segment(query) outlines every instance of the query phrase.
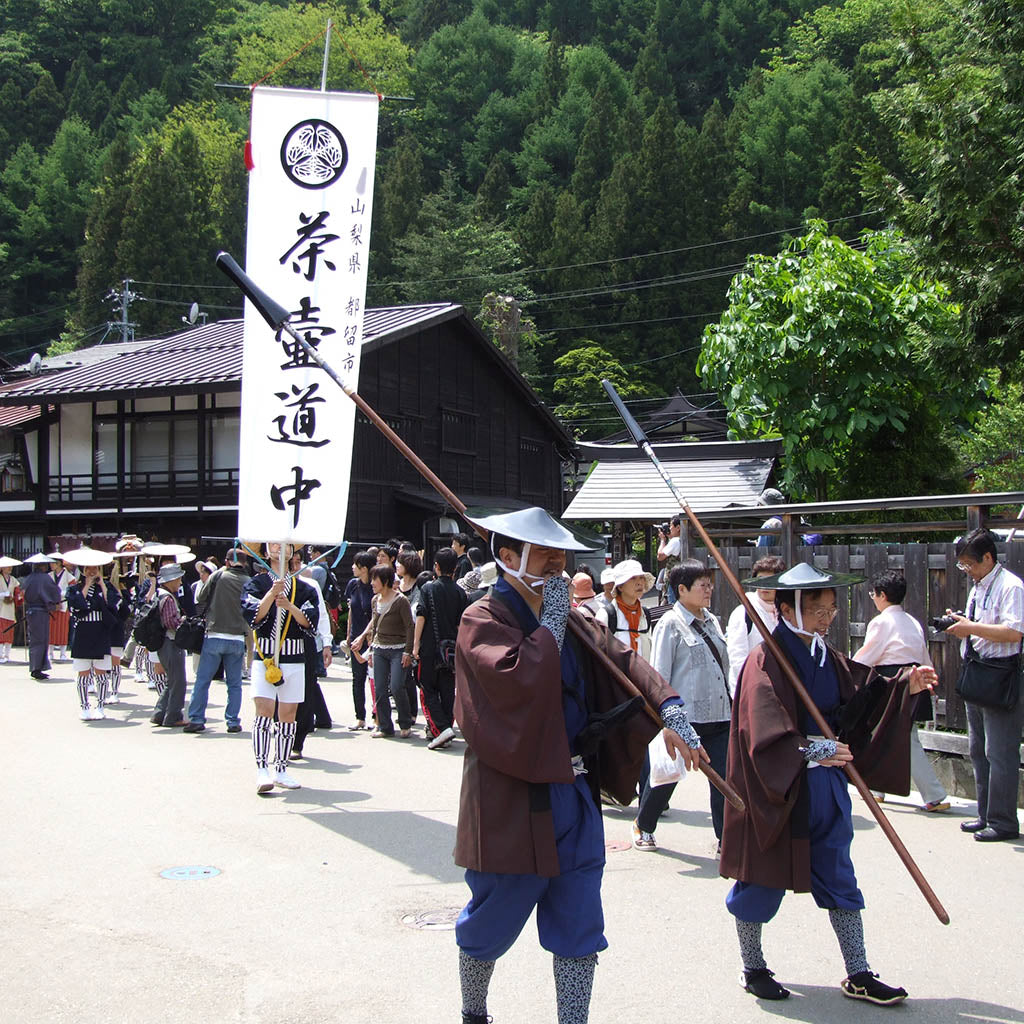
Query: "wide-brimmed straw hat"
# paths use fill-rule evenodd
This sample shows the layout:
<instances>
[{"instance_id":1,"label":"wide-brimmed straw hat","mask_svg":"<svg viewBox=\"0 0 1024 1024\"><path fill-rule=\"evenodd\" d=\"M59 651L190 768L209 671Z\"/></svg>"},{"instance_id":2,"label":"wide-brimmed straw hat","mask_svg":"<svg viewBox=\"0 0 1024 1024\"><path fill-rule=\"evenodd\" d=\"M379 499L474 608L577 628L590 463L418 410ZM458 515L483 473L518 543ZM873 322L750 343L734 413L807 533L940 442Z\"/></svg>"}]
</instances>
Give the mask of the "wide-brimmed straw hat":
<instances>
[{"instance_id":1,"label":"wide-brimmed straw hat","mask_svg":"<svg viewBox=\"0 0 1024 1024\"><path fill-rule=\"evenodd\" d=\"M109 564L113 562L113 555L109 552L98 550L88 546L83 546L62 554L61 559L70 564L83 567L95 567Z\"/></svg>"}]
</instances>

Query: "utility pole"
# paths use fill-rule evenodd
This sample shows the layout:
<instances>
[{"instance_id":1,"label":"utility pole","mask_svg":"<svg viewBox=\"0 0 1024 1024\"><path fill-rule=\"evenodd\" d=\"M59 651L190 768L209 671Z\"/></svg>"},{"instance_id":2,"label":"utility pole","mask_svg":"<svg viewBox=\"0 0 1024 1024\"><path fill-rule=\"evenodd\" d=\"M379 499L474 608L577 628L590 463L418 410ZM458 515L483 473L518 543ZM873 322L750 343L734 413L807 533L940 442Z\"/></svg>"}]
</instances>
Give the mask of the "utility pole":
<instances>
[{"instance_id":1,"label":"utility pole","mask_svg":"<svg viewBox=\"0 0 1024 1024\"><path fill-rule=\"evenodd\" d=\"M120 321L108 322L108 329L120 328L122 342L126 343L134 340L134 330L137 324L128 320L130 303L139 297L131 289L132 279L124 279L121 284L121 291L112 290L106 298L117 301L116 311L120 313Z\"/></svg>"}]
</instances>

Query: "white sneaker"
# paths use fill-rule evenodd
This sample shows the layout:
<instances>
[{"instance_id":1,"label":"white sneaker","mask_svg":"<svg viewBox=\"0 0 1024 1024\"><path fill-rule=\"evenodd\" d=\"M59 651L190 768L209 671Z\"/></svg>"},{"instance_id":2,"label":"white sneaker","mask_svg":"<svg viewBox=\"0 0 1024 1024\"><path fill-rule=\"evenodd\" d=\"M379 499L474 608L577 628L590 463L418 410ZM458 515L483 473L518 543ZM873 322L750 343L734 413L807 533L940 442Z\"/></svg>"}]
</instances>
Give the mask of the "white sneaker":
<instances>
[{"instance_id":1,"label":"white sneaker","mask_svg":"<svg viewBox=\"0 0 1024 1024\"><path fill-rule=\"evenodd\" d=\"M88 708L82 708L80 712L80 720L85 721L91 721L93 718L93 714L92 709Z\"/></svg>"},{"instance_id":2,"label":"white sneaker","mask_svg":"<svg viewBox=\"0 0 1024 1024\"><path fill-rule=\"evenodd\" d=\"M272 791L274 785L274 781L271 776L268 768L258 768L257 773L257 793L263 794Z\"/></svg>"},{"instance_id":3,"label":"white sneaker","mask_svg":"<svg viewBox=\"0 0 1024 1024\"><path fill-rule=\"evenodd\" d=\"M284 789L295 790L301 788L301 784L285 770L277 770L275 779L276 785Z\"/></svg>"},{"instance_id":4,"label":"white sneaker","mask_svg":"<svg viewBox=\"0 0 1024 1024\"><path fill-rule=\"evenodd\" d=\"M428 745L428 749L435 750L440 748L451 742L455 737L455 732L450 726L437 735Z\"/></svg>"},{"instance_id":5,"label":"white sneaker","mask_svg":"<svg viewBox=\"0 0 1024 1024\"><path fill-rule=\"evenodd\" d=\"M115 694L110 694L106 700L106 705L115 705L119 704L119 695Z\"/></svg>"},{"instance_id":6,"label":"white sneaker","mask_svg":"<svg viewBox=\"0 0 1024 1024\"><path fill-rule=\"evenodd\" d=\"M93 720L103 720L106 718L103 708L97 708L92 710L91 715Z\"/></svg>"}]
</instances>

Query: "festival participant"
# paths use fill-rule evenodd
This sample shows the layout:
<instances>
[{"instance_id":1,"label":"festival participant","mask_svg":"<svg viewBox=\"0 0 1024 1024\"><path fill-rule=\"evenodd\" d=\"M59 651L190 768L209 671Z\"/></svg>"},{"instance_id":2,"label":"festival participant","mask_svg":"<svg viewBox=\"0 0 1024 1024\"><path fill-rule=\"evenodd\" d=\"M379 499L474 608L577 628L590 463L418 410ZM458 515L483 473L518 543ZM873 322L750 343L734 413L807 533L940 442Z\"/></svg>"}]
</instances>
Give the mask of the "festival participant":
<instances>
[{"instance_id":1,"label":"festival participant","mask_svg":"<svg viewBox=\"0 0 1024 1024\"><path fill-rule=\"evenodd\" d=\"M182 730L187 733L205 732L206 713L211 683L219 668L223 668L227 692L225 711L226 732L241 733L242 673L246 650L244 639L249 630L241 609L242 590L249 578L241 549L231 548L226 553L224 566L213 573L197 593L197 603L205 609L206 629L188 710L189 723Z\"/></svg>"},{"instance_id":2,"label":"festival participant","mask_svg":"<svg viewBox=\"0 0 1024 1024\"><path fill-rule=\"evenodd\" d=\"M275 785L287 789L301 789L300 784L287 770L296 730L296 712L305 692L305 642L315 628L318 620L318 602L313 586L295 576L279 577L275 569L269 568L250 579L243 587L241 601L243 615L254 630L257 653L251 671L251 688L255 709L252 732L257 771L257 793L269 793ZM278 566L282 547L278 541L265 544L265 554L269 566ZM269 770L276 700L278 717L273 777ZM286 545L286 558L291 556L292 545Z\"/></svg>"},{"instance_id":3,"label":"festival participant","mask_svg":"<svg viewBox=\"0 0 1024 1024\"><path fill-rule=\"evenodd\" d=\"M378 564L370 572L370 581L374 591L371 621L361 638L369 647L369 663L374 667L376 728L371 738L389 738L395 735L392 719L390 698L394 699L398 720L400 738L408 738L411 734L412 720L403 672L412 662L414 623L408 600L395 589L395 574L392 567Z\"/></svg>"},{"instance_id":4,"label":"festival participant","mask_svg":"<svg viewBox=\"0 0 1024 1024\"><path fill-rule=\"evenodd\" d=\"M117 596L117 605L112 616L108 616L111 669L106 705L119 705L119 694L126 641L129 633L129 621L131 614L135 579L122 571L125 564L120 558L115 557L111 570L109 587Z\"/></svg>"},{"instance_id":5,"label":"festival participant","mask_svg":"<svg viewBox=\"0 0 1024 1024\"><path fill-rule=\"evenodd\" d=\"M18 564L15 559L0 559L0 663L10 662L10 657L16 618L16 609L20 594L20 583L12 574L12 564Z\"/></svg>"},{"instance_id":6,"label":"festival participant","mask_svg":"<svg viewBox=\"0 0 1024 1024\"><path fill-rule=\"evenodd\" d=\"M451 546L457 557L456 567L453 578L457 581L472 569L473 564L468 554L471 539L467 533L459 532L452 537Z\"/></svg>"},{"instance_id":7,"label":"festival participant","mask_svg":"<svg viewBox=\"0 0 1024 1024\"><path fill-rule=\"evenodd\" d=\"M304 668L304 687L303 698L296 710L296 731L290 758L294 760L302 759L305 740L310 733L317 729L329 730L333 723L319 681L321 670L329 667L333 657L331 649L331 621L325 599L320 586L309 567L301 564L297 567L301 577L315 591L317 606L317 618L316 633L306 637Z\"/></svg>"},{"instance_id":8,"label":"festival participant","mask_svg":"<svg viewBox=\"0 0 1024 1024\"><path fill-rule=\"evenodd\" d=\"M749 653L763 641L762 634L741 603L733 611L728 620L726 633L729 661L729 693L734 694L741 669ZM774 591L760 587L751 594L751 602L760 619L772 630L777 626L778 617L774 602ZM766 556L756 560L751 569L752 578L773 576L785 570L785 563L778 556Z\"/></svg>"},{"instance_id":9,"label":"festival participant","mask_svg":"<svg viewBox=\"0 0 1024 1024\"><path fill-rule=\"evenodd\" d=\"M853 835L851 800L843 767L852 760L868 784L892 792L909 793L910 771L909 734L916 695L934 686L936 673L927 665L904 670L893 680L883 678L825 643L824 638L837 611L836 588L864 581L858 576L825 573L803 562L777 576L744 580L744 586L775 589L780 621L773 635L831 728L842 740L823 739L768 646L761 644L746 660L734 701L727 778L746 804L745 812L726 806L720 865L721 876L736 879L725 902L736 921L746 990L763 999L783 999L789 994L767 967L761 948L762 925L774 917L787 890L812 893L818 906L827 910L848 972L840 987L846 997L890 1006L908 997L905 989L886 985L871 971L866 956L861 915L864 903L849 854ZM869 720L881 722L873 735L863 725Z\"/></svg>"},{"instance_id":10,"label":"festival participant","mask_svg":"<svg viewBox=\"0 0 1024 1024\"><path fill-rule=\"evenodd\" d=\"M908 588L903 574L894 570L886 570L875 575L871 582L870 598L879 614L868 622L863 644L854 655L855 662L875 668L880 674L891 677L908 665L932 665L922 625L901 607ZM924 802L922 810L933 813L949 809L946 791L937 777L925 753L918 735L918 722L929 721L934 717L930 694L921 694L915 707L911 738L911 777ZM876 798L883 799L885 794L876 794Z\"/></svg>"},{"instance_id":11,"label":"festival participant","mask_svg":"<svg viewBox=\"0 0 1024 1024\"><path fill-rule=\"evenodd\" d=\"M61 591L46 568L47 560L40 554L27 559L27 563L32 565L32 571L23 582L29 649L29 664L31 678L38 680L47 679L51 666L48 658L50 631L50 616L64 598Z\"/></svg>"},{"instance_id":12,"label":"festival participant","mask_svg":"<svg viewBox=\"0 0 1024 1024\"><path fill-rule=\"evenodd\" d=\"M68 661L67 649L69 640L70 614L66 598L67 588L78 579L77 569L57 557L52 557L50 576L61 592L61 601L58 607L50 616L50 633L51 661L56 662Z\"/></svg>"},{"instance_id":13,"label":"festival participant","mask_svg":"<svg viewBox=\"0 0 1024 1024\"><path fill-rule=\"evenodd\" d=\"M356 722L349 728L353 731L366 730L365 694L368 668L366 655L362 653L363 635L370 622L372 611L373 589L369 581L369 573L375 564L375 556L367 552L356 553L353 563L353 577L347 584L345 590L345 600L348 606L347 638L352 676L352 692Z\"/></svg>"},{"instance_id":14,"label":"festival participant","mask_svg":"<svg viewBox=\"0 0 1024 1024\"><path fill-rule=\"evenodd\" d=\"M587 571L581 570L573 576L571 583L573 607L589 615L596 615L600 606L598 597L594 589L592 575Z\"/></svg>"},{"instance_id":15,"label":"festival participant","mask_svg":"<svg viewBox=\"0 0 1024 1024\"><path fill-rule=\"evenodd\" d=\"M457 563L457 556L451 547L441 547L435 555L434 569L437 579L424 585L415 613L413 657L419 661L420 681L427 724L428 749L435 750L449 745L455 738L453 711L455 694L454 661L454 646L462 613L469 602L467 593L453 578ZM446 648L451 654L446 658Z\"/></svg>"},{"instance_id":16,"label":"festival participant","mask_svg":"<svg viewBox=\"0 0 1024 1024\"><path fill-rule=\"evenodd\" d=\"M969 748L976 786L979 817L961 823L961 829L983 843L1017 838L1019 834L1017 803L1019 780L1019 747L1024 716L1024 701L1020 696L1020 674L1021 645L1024 634L1024 582L998 562L995 538L989 530L977 528L956 544L957 566L973 583L967 599L967 616L946 610L956 621L946 632L961 639L961 656L965 661L962 672L971 673L978 659L985 659L986 665L1012 672L1018 696L1014 707L1006 710L966 700Z\"/></svg>"},{"instance_id":17,"label":"festival participant","mask_svg":"<svg viewBox=\"0 0 1024 1024\"><path fill-rule=\"evenodd\" d=\"M714 586L710 570L699 559L684 559L668 573L668 589L676 597L669 610L660 618L654 631L651 660L653 667L683 699L689 719L709 757L712 768L721 776L725 776L730 724L731 700L727 684L729 665L725 639L716 616L709 611ZM633 824L633 845L637 850L652 851L658 847L654 836L659 815L668 808L676 783L651 787L648 775L644 780L637 817ZM721 840L724 800L721 793L709 784L712 822L716 840Z\"/></svg>"},{"instance_id":18,"label":"festival participant","mask_svg":"<svg viewBox=\"0 0 1024 1024\"><path fill-rule=\"evenodd\" d=\"M158 687L158 698L150 721L154 726L173 727L188 725L184 715L184 702L186 687L185 650L175 643L176 630L183 618L179 599L185 570L172 560L160 566L157 575L158 588L156 598L159 603L160 620L165 630L164 640L158 651L150 651L149 658Z\"/></svg>"},{"instance_id":19,"label":"festival participant","mask_svg":"<svg viewBox=\"0 0 1024 1024\"><path fill-rule=\"evenodd\" d=\"M66 599L74 619L74 636L71 649L74 668L78 676L78 694L81 708L80 715L82 721L101 720L106 717L104 712L111 670L111 628L120 600L119 590L103 580L101 565L84 565L82 580L68 586ZM91 686L95 687L97 707L91 709L89 695Z\"/></svg>"},{"instance_id":20,"label":"festival participant","mask_svg":"<svg viewBox=\"0 0 1024 1024\"><path fill-rule=\"evenodd\" d=\"M496 961L510 948L535 909L541 945L552 953L559 1024L586 1024L598 951L606 948L601 896L605 844L598 799L602 788L627 803L634 794L645 751L657 730L625 697L612 674L567 631L569 620L586 630L632 680L652 707L661 709L666 745L692 768L704 753L676 695L641 658L570 608L567 582L563 576L566 550L592 550L598 539L582 538L539 507L471 520L489 533L500 576L490 594L466 608L458 631L455 714L467 744L455 852L455 862L464 868L472 897L456 923L464 1024L487 1022L487 992Z\"/></svg>"},{"instance_id":21,"label":"festival participant","mask_svg":"<svg viewBox=\"0 0 1024 1024\"><path fill-rule=\"evenodd\" d=\"M651 573L644 571L638 560L628 558L613 567L613 599L602 604L596 617L611 630L614 636L648 661L650 656L652 626L650 612L641 604L641 599L654 585L655 580Z\"/></svg>"}]
</instances>

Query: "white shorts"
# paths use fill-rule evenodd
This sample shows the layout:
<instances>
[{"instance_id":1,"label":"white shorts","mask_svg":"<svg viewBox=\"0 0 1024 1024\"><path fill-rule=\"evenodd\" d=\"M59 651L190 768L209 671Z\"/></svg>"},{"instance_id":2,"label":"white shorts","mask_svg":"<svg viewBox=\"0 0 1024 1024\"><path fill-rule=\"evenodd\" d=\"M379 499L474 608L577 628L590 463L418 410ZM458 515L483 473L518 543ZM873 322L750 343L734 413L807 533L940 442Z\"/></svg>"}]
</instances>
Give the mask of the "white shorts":
<instances>
[{"instance_id":1,"label":"white shorts","mask_svg":"<svg viewBox=\"0 0 1024 1024\"><path fill-rule=\"evenodd\" d=\"M123 658L124 654L124 647L111 647L111 657L117 657L119 660Z\"/></svg>"},{"instance_id":2,"label":"white shorts","mask_svg":"<svg viewBox=\"0 0 1024 1024\"><path fill-rule=\"evenodd\" d=\"M107 672L111 671L112 663L109 654L101 659L91 659L73 658L73 668L76 673L85 673L93 670Z\"/></svg>"},{"instance_id":3,"label":"white shorts","mask_svg":"<svg viewBox=\"0 0 1024 1024\"><path fill-rule=\"evenodd\" d=\"M283 675L282 683L276 687L266 681L264 661L256 656L252 662L250 685L251 697L258 698L276 699L283 703L297 704L303 702L305 686L305 666L301 663L295 664L291 663L280 665Z\"/></svg>"}]
</instances>

